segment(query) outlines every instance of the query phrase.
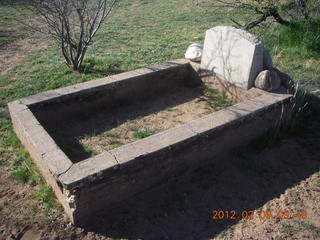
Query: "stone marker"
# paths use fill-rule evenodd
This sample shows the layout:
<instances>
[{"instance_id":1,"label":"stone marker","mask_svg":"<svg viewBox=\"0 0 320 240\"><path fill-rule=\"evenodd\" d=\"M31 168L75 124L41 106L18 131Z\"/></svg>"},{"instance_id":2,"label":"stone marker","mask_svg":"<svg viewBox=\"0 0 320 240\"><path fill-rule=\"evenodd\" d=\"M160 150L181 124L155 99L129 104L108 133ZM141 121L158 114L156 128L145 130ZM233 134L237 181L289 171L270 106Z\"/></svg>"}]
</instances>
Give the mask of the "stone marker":
<instances>
[{"instance_id":1,"label":"stone marker","mask_svg":"<svg viewBox=\"0 0 320 240\"><path fill-rule=\"evenodd\" d=\"M243 30L232 27L219 26L206 31L206 33L203 52L201 62L201 68L205 70L212 71L212 73L218 77L234 84L242 88L247 89L251 88L254 84L254 81L257 76L263 69L263 57L264 53L263 44L260 40L253 35Z\"/></svg>"},{"instance_id":2,"label":"stone marker","mask_svg":"<svg viewBox=\"0 0 320 240\"><path fill-rule=\"evenodd\" d=\"M200 62L202 54L203 48L203 46L199 44L196 43L192 43L187 49L185 54L185 58L195 62Z\"/></svg>"},{"instance_id":3,"label":"stone marker","mask_svg":"<svg viewBox=\"0 0 320 240\"><path fill-rule=\"evenodd\" d=\"M278 89L280 86L281 81L280 78L275 70L271 69L269 70L265 70L260 73L257 77L255 81L255 87L256 87L265 91L272 91Z\"/></svg>"}]
</instances>

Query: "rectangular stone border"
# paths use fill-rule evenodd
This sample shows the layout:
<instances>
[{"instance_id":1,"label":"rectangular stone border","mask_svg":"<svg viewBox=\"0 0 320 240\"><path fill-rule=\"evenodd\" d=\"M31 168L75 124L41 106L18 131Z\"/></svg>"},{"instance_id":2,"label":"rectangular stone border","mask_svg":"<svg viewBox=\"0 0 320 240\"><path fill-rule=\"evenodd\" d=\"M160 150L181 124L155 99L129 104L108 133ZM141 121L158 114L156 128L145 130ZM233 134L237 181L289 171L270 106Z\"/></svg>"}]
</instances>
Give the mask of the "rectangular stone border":
<instances>
[{"instance_id":1,"label":"rectangular stone border","mask_svg":"<svg viewBox=\"0 0 320 240\"><path fill-rule=\"evenodd\" d=\"M145 189L164 180L170 176L215 159L225 152L231 151L250 142L254 138L290 119L292 95L277 93L264 93L258 97L235 105L180 126L176 127L84 160L73 164L37 120L30 108L37 107L75 97L100 91L112 84L116 84L134 79L140 79L151 74L161 74L169 69L177 70L191 66L194 71L187 73L192 75L197 72L198 65L194 65L185 60L175 60L166 63L116 75L38 94L17 100L8 104L15 132L30 154L59 199L72 222L77 223L83 222L94 212L104 209Z\"/></svg>"}]
</instances>

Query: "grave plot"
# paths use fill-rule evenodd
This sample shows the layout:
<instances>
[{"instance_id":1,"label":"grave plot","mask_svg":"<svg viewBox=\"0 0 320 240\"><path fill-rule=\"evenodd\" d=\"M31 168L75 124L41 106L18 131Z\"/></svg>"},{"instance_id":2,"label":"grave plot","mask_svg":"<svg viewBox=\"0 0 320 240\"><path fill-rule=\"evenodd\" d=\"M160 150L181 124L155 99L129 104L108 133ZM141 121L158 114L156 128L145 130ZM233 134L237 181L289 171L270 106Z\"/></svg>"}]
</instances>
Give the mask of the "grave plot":
<instances>
[{"instance_id":1,"label":"grave plot","mask_svg":"<svg viewBox=\"0 0 320 240\"><path fill-rule=\"evenodd\" d=\"M211 76L201 76L198 65L185 60L174 60L166 63L108 77L42 93L9 103L9 108L15 131L52 187L72 222L77 223L90 219L90 215L97 211L107 210L114 204L164 181L170 176L194 169L203 164L214 161L222 155L249 143L252 139L291 118L291 95L284 93L269 93L254 89L247 91L226 83Z\"/></svg>"},{"instance_id":2,"label":"grave plot","mask_svg":"<svg viewBox=\"0 0 320 240\"><path fill-rule=\"evenodd\" d=\"M163 131L186 123L232 105L241 99L247 99L251 96L256 96L260 95L258 91L253 90L248 94L243 91L236 97L226 91L218 80L213 77L203 78L201 82L196 82L190 86L190 82L181 81L177 82L176 86L169 85L163 89L162 93L151 96L144 99L120 101L120 103L115 102L110 105L106 106L102 104L93 112L80 114L63 118L57 124L53 117L40 117L41 113L38 114L38 118L42 125L46 126L46 129L60 147L73 162L78 162L84 159L152 135Z\"/></svg>"}]
</instances>

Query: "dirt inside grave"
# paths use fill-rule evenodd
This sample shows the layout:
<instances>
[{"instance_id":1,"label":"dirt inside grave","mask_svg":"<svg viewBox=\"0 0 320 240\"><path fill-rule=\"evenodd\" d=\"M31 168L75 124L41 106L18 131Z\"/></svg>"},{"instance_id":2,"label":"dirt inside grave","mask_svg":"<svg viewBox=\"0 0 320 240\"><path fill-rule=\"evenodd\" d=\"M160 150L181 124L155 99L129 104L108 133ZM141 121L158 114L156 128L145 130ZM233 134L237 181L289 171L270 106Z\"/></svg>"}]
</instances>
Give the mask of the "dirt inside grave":
<instances>
[{"instance_id":1,"label":"dirt inside grave","mask_svg":"<svg viewBox=\"0 0 320 240\"><path fill-rule=\"evenodd\" d=\"M199 118L234 104L260 95L260 91L256 89L246 91L225 83L214 77L204 77L202 85L194 87L187 86L183 84L169 89L158 96L155 96L144 101L134 102L127 102L103 109L90 116L80 117L62 122L58 126L54 126L47 130L67 155L74 163L95 155L149 136L156 133L175 127Z\"/></svg>"}]
</instances>

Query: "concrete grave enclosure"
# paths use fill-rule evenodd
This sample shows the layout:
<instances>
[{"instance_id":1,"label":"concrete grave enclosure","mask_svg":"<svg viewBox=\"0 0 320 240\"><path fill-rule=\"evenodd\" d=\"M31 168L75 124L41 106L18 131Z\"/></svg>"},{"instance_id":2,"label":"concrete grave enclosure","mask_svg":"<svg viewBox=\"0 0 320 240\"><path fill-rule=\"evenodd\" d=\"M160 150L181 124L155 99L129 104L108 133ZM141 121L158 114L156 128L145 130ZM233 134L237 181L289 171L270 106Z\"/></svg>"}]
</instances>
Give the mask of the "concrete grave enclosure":
<instances>
[{"instance_id":1,"label":"concrete grave enclosure","mask_svg":"<svg viewBox=\"0 0 320 240\"><path fill-rule=\"evenodd\" d=\"M204 117L100 154L80 161L71 161L61 149L58 142L47 132L47 123L59 125L62 119L77 116L83 112L88 113L98 111L101 106L109 107L116 102L124 100L131 101L139 100L144 101L183 81L188 81L196 84L200 82L199 65L185 60L174 60L166 63L116 75L42 93L17 100L8 104L15 132L23 143L42 172L46 180L51 186L72 222L79 223L89 218L94 212L107 209L115 203L124 200L161 182L170 176L216 160L222 155L248 143L261 134L287 120L291 118L291 104L292 96L285 93L263 93L259 96L237 104Z\"/></svg>"}]
</instances>

